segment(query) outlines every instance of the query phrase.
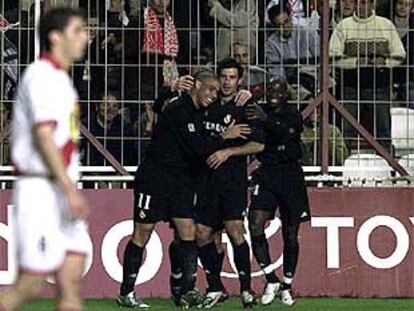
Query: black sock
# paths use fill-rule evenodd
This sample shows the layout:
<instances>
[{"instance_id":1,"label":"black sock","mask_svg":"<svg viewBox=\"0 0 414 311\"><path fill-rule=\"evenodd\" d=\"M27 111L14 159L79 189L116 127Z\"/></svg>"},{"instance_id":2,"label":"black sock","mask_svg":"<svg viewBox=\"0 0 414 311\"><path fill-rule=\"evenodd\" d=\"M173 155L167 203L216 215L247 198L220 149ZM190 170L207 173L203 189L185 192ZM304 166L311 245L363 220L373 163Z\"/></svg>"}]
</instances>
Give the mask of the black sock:
<instances>
[{"instance_id":1,"label":"black sock","mask_svg":"<svg viewBox=\"0 0 414 311\"><path fill-rule=\"evenodd\" d=\"M183 276L181 286L181 293L184 294L191 290L194 290L196 280L197 266L197 261L198 255L197 246L195 241L180 241L180 245L181 253L183 261L182 262L182 266Z\"/></svg>"},{"instance_id":2,"label":"black sock","mask_svg":"<svg viewBox=\"0 0 414 311\"><path fill-rule=\"evenodd\" d=\"M120 288L120 294L124 296L128 294L133 291L140 267L142 263L142 259L144 250L144 248L139 246L135 244L131 241L129 241L126 247L124 252L123 271L123 281Z\"/></svg>"},{"instance_id":3,"label":"black sock","mask_svg":"<svg viewBox=\"0 0 414 311\"><path fill-rule=\"evenodd\" d=\"M292 284L298 261L299 251L299 244L298 239L299 225L294 225L292 226L288 226L282 227L282 234L284 243L283 256L283 266L284 274L282 288L285 289L290 289Z\"/></svg>"},{"instance_id":4,"label":"black sock","mask_svg":"<svg viewBox=\"0 0 414 311\"><path fill-rule=\"evenodd\" d=\"M203 266L205 272L208 285L210 292L222 291L224 288L221 281L220 276L221 269L222 259L224 255L218 253L214 242L201 247L199 247L199 257Z\"/></svg>"},{"instance_id":5,"label":"black sock","mask_svg":"<svg viewBox=\"0 0 414 311\"><path fill-rule=\"evenodd\" d=\"M245 240L241 245L237 245L233 244L234 258L235 264L238 272L240 284L240 292L246 291L246 290L250 291L251 279L251 269L250 265L249 246Z\"/></svg>"},{"instance_id":6,"label":"black sock","mask_svg":"<svg viewBox=\"0 0 414 311\"><path fill-rule=\"evenodd\" d=\"M257 261L260 267L265 273L265 277L268 283L277 283L281 281L279 279L273 271L268 271L269 267L271 263L271 258L270 258L268 242L264 234L251 238L252 242L252 246L253 254Z\"/></svg>"},{"instance_id":7,"label":"black sock","mask_svg":"<svg viewBox=\"0 0 414 311\"><path fill-rule=\"evenodd\" d=\"M216 267L215 271L217 271L218 276L220 283L220 287L222 291L225 291L225 289L221 279L221 272L223 269L223 265L225 254L223 249L221 252L218 252L218 258L217 256L218 261L216 263Z\"/></svg>"},{"instance_id":8,"label":"black sock","mask_svg":"<svg viewBox=\"0 0 414 311\"><path fill-rule=\"evenodd\" d=\"M280 287L280 290L287 290L291 289L291 284L290 284L283 282L282 283Z\"/></svg>"},{"instance_id":9,"label":"black sock","mask_svg":"<svg viewBox=\"0 0 414 311\"><path fill-rule=\"evenodd\" d=\"M173 288L177 288L181 287L182 277L182 257L180 253L180 246L179 241L174 241L170 242L169 249L169 254L171 270L170 279L170 290L172 291Z\"/></svg>"}]
</instances>

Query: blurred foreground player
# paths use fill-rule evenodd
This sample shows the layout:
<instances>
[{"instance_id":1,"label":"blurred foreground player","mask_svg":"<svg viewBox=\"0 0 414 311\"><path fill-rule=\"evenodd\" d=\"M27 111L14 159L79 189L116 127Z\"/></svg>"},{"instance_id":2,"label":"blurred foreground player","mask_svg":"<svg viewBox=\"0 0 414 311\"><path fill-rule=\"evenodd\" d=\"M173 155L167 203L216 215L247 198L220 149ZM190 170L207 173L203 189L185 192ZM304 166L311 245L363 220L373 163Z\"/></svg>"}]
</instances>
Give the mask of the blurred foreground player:
<instances>
[{"instance_id":1,"label":"blurred foreground player","mask_svg":"<svg viewBox=\"0 0 414 311\"><path fill-rule=\"evenodd\" d=\"M16 236L19 270L16 282L12 287L0 294L0 310L16 311L25 303L38 296L48 276L55 275L58 286L57 311L77 311L82 309L80 291L82 275L85 264L85 257L90 241L85 223L82 219L86 215L87 205L76 188L76 181L78 173L78 155L77 151L78 119L77 95L68 72L72 64L83 56L88 41L83 13L70 9L55 9L46 14L40 21L39 30L43 53L41 58L27 68L19 86L13 112L12 135L12 159L19 177L14 185L13 202L16 206L14 216L17 227Z\"/></svg>"},{"instance_id":2,"label":"blurred foreground player","mask_svg":"<svg viewBox=\"0 0 414 311\"><path fill-rule=\"evenodd\" d=\"M276 295L280 294L282 303L286 305L293 305L295 301L291 293L291 287L297 264L299 251L298 234L301 222L310 220L310 213L304 176L300 161L302 156L301 147L301 133L303 129L302 115L295 107L288 104L287 99L287 83L282 79L274 79L268 84L267 93L267 104L263 110L257 106L248 110L249 118L261 121L265 134L265 150L257 156L261 166L253 173L253 192L249 215L249 227L251 236L253 253L258 263L265 273L267 285L261 299L262 305L268 305L274 300ZM271 263L268 244L265 234L265 223L274 218L275 212L278 207L282 224L282 233L284 245L283 252L283 279L282 283L273 271L269 269Z\"/></svg>"},{"instance_id":3,"label":"blurred foreground player","mask_svg":"<svg viewBox=\"0 0 414 311\"><path fill-rule=\"evenodd\" d=\"M224 140L232 139L251 133L247 125L232 125L221 135L215 139L202 135L203 127L202 121L205 110L216 100L220 85L216 76L212 73L196 76L194 86L189 94L184 94L171 101L160 115L152 136L151 144L147 150L146 156L137 171L135 178L134 193L135 197L134 208L134 229L132 237L125 250L123 268L123 280L117 301L120 306L144 308L148 308L147 304L134 296L134 287L142 261L143 253L145 247L157 222L164 220L172 221L177 231L180 240L179 244L182 260L181 305L186 308L201 305L203 301L202 296L194 289L197 269L197 246L195 241L194 208L195 186L198 175L197 167L213 152L224 147Z\"/></svg>"}]
</instances>

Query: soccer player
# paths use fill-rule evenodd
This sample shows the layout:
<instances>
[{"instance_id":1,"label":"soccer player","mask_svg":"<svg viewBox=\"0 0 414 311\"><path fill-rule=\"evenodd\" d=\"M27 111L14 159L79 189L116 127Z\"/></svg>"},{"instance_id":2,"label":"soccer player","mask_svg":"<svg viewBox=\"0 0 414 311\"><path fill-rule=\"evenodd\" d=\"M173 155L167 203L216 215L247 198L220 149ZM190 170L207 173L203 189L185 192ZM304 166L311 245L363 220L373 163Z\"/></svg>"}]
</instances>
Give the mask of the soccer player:
<instances>
[{"instance_id":1,"label":"soccer player","mask_svg":"<svg viewBox=\"0 0 414 311\"><path fill-rule=\"evenodd\" d=\"M209 138L201 134L203 130L202 119L205 111L215 100L220 87L217 77L212 73L205 73L195 78L194 86L189 94L184 94L169 103L160 115L154 130L151 143L147 150L146 156L137 171L135 178L134 193L135 197L134 210L134 229L132 237L125 250L123 268L123 280L117 300L120 306L149 308L149 306L134 296L134 287L142 260L144 249L157 222L164 220L171 220L174 224L180 239L180 250L182 257L181 305L186 308L200 305L203 300L199 293L194 289L197 266L197 246L195 241L194 208L195 186L195 179L198 175L197 168L207 156L225 146L225 140L237 138L250 133L250 128L245 124L236 125L232 122L228 129L216 138Z\"/></svg>"},{"instance_id":2,"label":"soccer player","mask_svg":"<svg viewBox=\"0 0 414 311\"><path fill-rule=\"evenodd\" d=\"M54 9L41 18L39 26L39 32L43 53L41 59L37 60L26 69L18 89L13 114L11 143L12 147L12 158L18 177L14 186L13 199L15 206L14 216L17 226L16 236L19 270L17 279L14 285L0 294L0 310L6 311L18 310L24 304L38 296L48 276L55 275L58 286L58 300L57 311L78 311L82 309L80 290L82 276L85 264L85 255L88 249L89 238L84 218L87 212L87 205L76 187L78 159L77 147L79 110L77 106L77 95L68 72L72 64L83 56L88 38L83 13L72 9Z\"/></svg>"},{"instance_id":3,"label":"soccer player","mask_svg":"<svg viewBox=\"0 0 414 311\"><path fill-rule=\"evenodd\" d=\"M295 301L291 293L291 287L297 264L299 251L298 235L300 224L311 219L304 176L300 163L301 155L301 133L303 129L302 117L299 111L287 103L287 84L285 80L279 79L272 79L267 87L267 104L264 111L257 106L248 110L249 119L259 120L265 130L265 150L257 156L262 165L253 173L253 192L249 215L249 228L251 236L253 253L257 261L265 274L267 285L261 300L262 305L268 305L274 300L276 295L280 292L282 304L292 306ZM282 233L284 245L283 252L283 281L281 282L274 272L268 268L271 263L267 241L264 230L266 222L273 218L278 206L282 223Z\"/></svg>"},{"instance_id":4,"label":"soccer player","mask_svg":"<svg viewBox=\"0 0 414 311\"><path fill-rule=\"evenodd\" d=\"M244 225L244 217L247 206L247 155L258 153L264 149L263 139L259 129L251 123L252 133L242 139L229 140L226 145L226 149L219 150L210 156L207 161L209 168L204 171L205 179L203 187L198 196L196 221L197 225L197 241L199 248L199 256L205 270L209 287L204 306L211 309L222 297L224 289L220 280L222 256L218 251L214 239L214 232L219 231L224 228L230 239L234 253L234 259L239 277L242 303L246 308L255 304L255 298L251 291L251 276L249 247L244 237L245 230ZM242 107L236 105L235 100L240 80L243 76L243 68L236 60L228 58L219 63L217 71L220 81L220 97L208 110L204 118L205 130L214 137L224 132L231 123L247 123L246 108L249 103Z\"/></svg>"}]
</instances>

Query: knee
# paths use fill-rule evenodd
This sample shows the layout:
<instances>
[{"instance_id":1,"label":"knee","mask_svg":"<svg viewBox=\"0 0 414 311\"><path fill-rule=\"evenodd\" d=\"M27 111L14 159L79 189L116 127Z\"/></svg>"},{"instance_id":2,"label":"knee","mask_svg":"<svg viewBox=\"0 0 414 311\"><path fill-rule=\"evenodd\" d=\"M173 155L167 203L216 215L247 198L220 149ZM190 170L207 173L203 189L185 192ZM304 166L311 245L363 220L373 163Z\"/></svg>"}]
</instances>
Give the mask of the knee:
<instances>
[{"instance_id":1,"label":"knee","mask_svg":"<svg viewBox=\"0 0 414 311\"><path fill-rule=\"evenodd\" d=\"M220 253L224 252L224 248L222 242L222 231L217 231L219 232L215 232L213 236L214 241L217 251Z\"/></svg>"},{"instance_id":2,"label":"knee","mask_svg":"<svg viewBox=\"0 0 414 311\"><path fill-rule=\"evenodd\" d=\"M29 282L18 281L14 288L14 289L17 293L18 296L24 298L22 299L26 301L31 300L37 298L40 294L44 286L45 280L39 280L41 279Z\"/></svg>"},{"instance_id":3,"label":"knee","mask_svg":"<svg viewBox=\"0 0 414 311\"><path fill-rule=\"evenodd\" d=\"M196 240L199 247L204 246L212 242L213 242L213 236L210 228L200 225L202 226L198 225L196 227Z\"/></svg>"},{"instance_id":4,"label":"knee","mask_svg":"<svg viewBox=\"0 0 414 311\"><path fill-rule=\"evenodd\" d=\"M265 223L261 217L257 217L253 214L250 214L249 217L249 229L251 236L256 237L264 234L265 224Z\"/></svg>"},{"instance_id":5,"label":"knee","mask_svg":"<svg viewBox=\"0 0 414 311\"><path fill-rule=\"evenodd\" d=\"M283 237L285 246L289 249L297 249L299 246L298 233L298 229L300 229L296 226L291 226L293 227L289 227L283 231Z\"/></svg>"},{"instance_id":6,"label":"knee","mask_svg":"<svg viewBox=\"0 0 414 311\"><path fill-rule=\"evenodd\" d=\"M178 225L177 226L178 233L181 240L194 240L196 235L196 231L194 223L191 221L184 221L186 222L182 222Z\"/></svg>"},{"instance_id":7,"label":"knee","mask_svg":"<svg viewBox=\"0 0 414 311\"><path fill-rule=\"evenodd\" d=\"M133 243L141 247L144 247L147 243L150 237L154 227L154 224L135 224L133 234L131 239Z\"/></svg>"},{"instance_id":8,"label":"knee","mask_svg":"<svg viewBox=\"0 0 414 311\"><path fill-rule=\"evenodd\" d=\"M239 221L235 222L233 222L226 224L225 229L226 227L226 231L229 236L232 243L238 245L239 245L245 242L244 235L244 227L243 222Z\"/></svg>"}]
</instances>

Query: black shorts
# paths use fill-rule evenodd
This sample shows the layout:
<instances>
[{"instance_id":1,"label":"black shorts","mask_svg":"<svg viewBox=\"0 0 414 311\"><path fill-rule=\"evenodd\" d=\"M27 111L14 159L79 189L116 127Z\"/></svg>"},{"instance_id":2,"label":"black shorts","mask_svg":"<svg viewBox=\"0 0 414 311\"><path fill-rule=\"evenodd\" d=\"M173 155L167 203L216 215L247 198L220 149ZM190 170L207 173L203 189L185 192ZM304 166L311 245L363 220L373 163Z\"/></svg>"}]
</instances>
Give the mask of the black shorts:
<instances>
[{"instance_id":1,"label":"black shorts","mask_svg":"<svg viewBox=\"0 0 414 311\"><path fill-rule=\"evenodd\" d=\"M286 223L289 225L295 225L310 220L311 215L309 207L307 191L303 171L301 167L298 163L289 163L272 167L260 167L253 173L251 186L252 190L250 210L264 210L272 213L273 218L278 207L282 223Z\"/></svg>"},{"instance_id":2,"label":"black shorts","mask_svg":"<svg viewBox=\"0 0 414 311\"><path fill-rule=\"evenodd\" d=\"M186 170L169 168L144 161L140 166L135 176L134 189L134 221L140 223L155 223L159 221L168 221L174 218L194 218L195 214L194 208L195 194L193 180Z\"/></svg>"},{"instance_id":3,"label":"black shorts","mask_svg":"<svg viewBox=\"0 0 414 311\"><path fill-rule=\"evenodd\" d=\"M225 221L240 220L244 219L247 206L247 170L236 166L230 166L224 171L216 172L208 171L201 182L202 185L197 193L196 214L196 222L209 227L216 231L223 229L223 225Z\"/></svg>"}]
</instances>

